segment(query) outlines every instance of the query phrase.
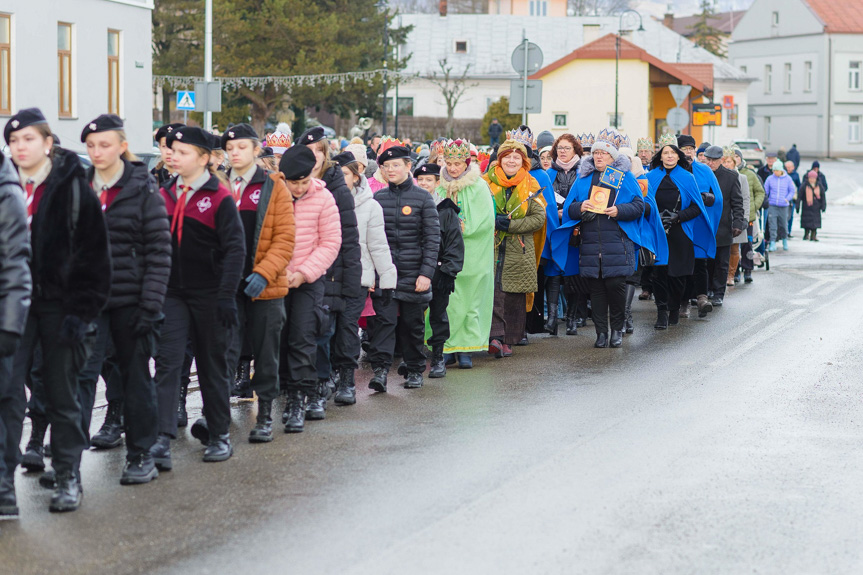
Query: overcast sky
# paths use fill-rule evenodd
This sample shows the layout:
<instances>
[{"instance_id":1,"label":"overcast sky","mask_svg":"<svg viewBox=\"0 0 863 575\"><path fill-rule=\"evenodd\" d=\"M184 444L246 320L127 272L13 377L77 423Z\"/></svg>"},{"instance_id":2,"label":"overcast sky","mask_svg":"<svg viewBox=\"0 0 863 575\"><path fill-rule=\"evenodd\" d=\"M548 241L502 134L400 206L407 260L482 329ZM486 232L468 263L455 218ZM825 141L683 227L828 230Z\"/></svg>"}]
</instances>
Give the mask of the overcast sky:
<instances>
[{"instance_id":1,"label":"overcast sky","mask_svg":"<svg viewBox=\"0 0 863 575\"><path fill-rule=\"evenodd\" d=\"M660 18L666 11L669 4L673 6L673 13L677 16L683 16L695 14L700 11L700 0L674 0L670 2L667 0L638 0L636 3L636 9L645 14L649 14ZM716 12L722 12L732 10L737 10L746 9L751 5L754 0L716 0Z\"/></svg>"}]
</instances>

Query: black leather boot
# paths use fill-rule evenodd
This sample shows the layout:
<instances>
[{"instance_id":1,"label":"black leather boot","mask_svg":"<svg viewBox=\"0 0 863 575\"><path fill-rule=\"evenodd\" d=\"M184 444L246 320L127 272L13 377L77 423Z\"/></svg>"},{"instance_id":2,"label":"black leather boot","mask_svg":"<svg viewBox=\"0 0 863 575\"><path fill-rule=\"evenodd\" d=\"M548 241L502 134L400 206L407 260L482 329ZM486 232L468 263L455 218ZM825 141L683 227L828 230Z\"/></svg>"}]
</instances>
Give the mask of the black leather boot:
<instances>
[{"instance_id":1,"label":"black leather boot","mask_svg":"<svg viewBox=\"0 0 863 575\"><path fill-rule=\"evenodd\" d=\"M612 348L619 348L622 346L623 338L623 332L621 331L612 330L610 340L608 345Z\"/></svg>"},{"instance_id":2,"label":"black leather boot","mask_svg":"<svg viewBox=\"0 0 863 575\"><path fill-rule=\"evenodd\" d=\"M661 309L657 308L657 320L654 326L654 329L659 330L664 330L668 329L669 324L668 311L665 309Z\"/></svg>"},{"instance_id":3,"label":"black leather boot","mask_svg":"<svg viewBox=\"0 0 863 575\"><path fill-rule=\"evenodd\" d=\"M19 516L19 509L17 505L17 501L14 483L14 476L10 476L0 478L0 520L6 520L17 519Z\"/></svg>"},{"instance_id":4,"label":"black leather boot","mask_svg":"<svg viewBox=\"0 0 863 575\"><path fill-rule=\"evenodd\" d=\"M48 509L52 512L69 512L77 510L80 506L82 499L83 493L78 476L76 472L65 472L56 476L56 486Z\"/></svg>"},{"instance_id":5,"label":"black leather boot","mask_svg":"<svg viewBox=\"0 0 863 575\"><path fill-rule=\"evenodd\" d=\"M374 391L382 393L387 393L387 377L388 369L384 367L374 367L374 374L369 383L369 388Z\"/></svg>"},{"instance_id":6,"label":"black leather boot","mask_svg":"<svg viewBox=\"0 0 863 575\"><path fill-rule=\"evenodd\" d=\"M181 382L178 406L178 422L177 424L178 428L185 428L188 424L188 417L186 407L186 401L188 390L188 383Z\"/></svg>"},{"instance_id":7,"label":"black leather boot","mask_svg":"<svg viewBox=\"0 0 863 575\"><path fill-rule=\"evenodd\" d=\"M626 284L626 295L624 329L625 333L630 334L634 333L634 324L632 314L632 304L635 294L636 288L634 285Z\"/></svg>"},{"instance_id":8,"label":"black leather boot","mask_svg":"<svg viewBox=\"0 0 863 575\"><path fill-rule=\"evenodd\" d=\"M284 431L287 433L299 433L304 430L305 410L305 393L301 390L292 390L288 392L285 412L287 415Z\"/></svg>"},{"instance_id":9,"label":"black leather boot","mask_svg":"<svg viewBox=\"0 0 863 575\"><path fill-rule=\"evenodd\" d=\"M443 356L443 346L434 346L432 350L432 359L431 357L429 376L431 378L442 378L446 376L446 368Z\"/></svg>"},{"instance_id":10,"label":"black leather boot","mask_svg":"<svg viewBox=\"0 0 863 575\"><path fill-rule=\"evenodd\" d=\"M163 434L159 434L155 443L150 449L150 455L153 457L154 463L158 470L163 471L170 471L172 468L172 464L170 444L171 438L167 435Z\"/></svg>"},{"instance_id":11,"label":"black leather boot","mask_svg":"<svg viewBox=\"0 0 863 575\"><path fill-rule=\"evenodd\" d=\"M258 409L255 427L251 430L248 438L250 443L264 443L273 441L271 409L272 411L272 401L266 400L262 400L258 398Z\"/></svg>"},{"instance_id":12,"label":"black leather boot","mask_svg":"<svg viewBox=\"0 0 863 575\"><path fill-rule=\"evenodd\" d=\"M46 418L39 416L34 417L31 413L31 432L29 440L21 460L21 466L25 468L28 472L43 472L46 467L44 460L44 440L48 425Z\"/></svg>"},{"instance_id":13,"label":"black leather boot","mask_svg":"<svg viewBox=\"0 0 863 575\"><path fill-rule=\"evenodd\" d=\"M817 239L817 229L812 229L811 235L810 237L810 241L816 242L821 241Z\"/></svg>"},{"instance_id":14,"label":"black leather boot","mask_svg":"<svg viewBox=\"0 0 863 575\"><path fill-rule=\"evenodd\" d=\"M594 347L597 348L608 348L608 333L599 333L597 335Z\"/></svg>"},{"instance_id":15,"label":"black leather boot","mask_svg":"<svg viewBox=\"0 0 863 575\"><path fill-rule=\"evenodd\" d=\"M410 371L407 376L406 380L404 383L404 388L409 389L415 389L423 387L423 376L421 372L414 371Z\"/></svg>"},{"instance_id":16,"label":"black leather boot","mask_svg":"<svg viewBox=\"0 0 863 575\"><path fill-rule=\"evenodd\" d=\"M305 418L308 420L323 420L326 416L325 412L327 403L328 385L328 379L319 380L313 392L309 393L305 409Z\"/></svg>"},{"instance_id":17,"label":"black leather boot","mask_svg":"<svg viewBox=\"0 0 863 575\"><path fill-rule=\"evenodd\" d=\"M341 406L348 405L354 405L356 402L356 391L354 377L354 368L341 368L339 371L339 379L337 388L334 397L334 403Z\"/></svg>"},{"instance_id":18,"label":"black leather boot","mask_svg":"<svg viewBox=\"0 0 863 575\"><path fill-rule=\"evenodd\" d=\"M154 459L150 453L146 452L131 460L127 460L125 467L122 473L120 481L121 485L135 485L148 483L158 477L158 471L155 465Z\"/></svg>"},{"instance_id":19,"label":"black leather boot","mask_svg":"<svg viewBox=\"0 0 863 575\"><path fill-rule=\"evenodd\" d=\"M203 445L207 446L211 439L207 422L205 418L201 417L192 424L190 431L192 436L200 441Z\"/></svg>"},{"instance_id":20,"label":"black leather boot","mask_svg":"<svg viewBox=\"0 0 863 575\"><path fill-rule=\"evenodd\" d=\"M547 333L557 336L558 332L558 316L559 300L561 281L561 276L546 277L546 302L548 309L548 318L545 324L544 328Z\"/></svg>"},{"instance_id":21,"label":"black leather boot","mask_svg":"<svg viewBox=\"0 0 863 575\"><path fill-rule=\"evenodd\" d=\"M678 325L680 316L680 308L677 306L673 306L668 312L668 325Z\"/></svg>"},{"instance_id":22,"label":"black leather boot","mask_svg":"<svg viewBox=\"0 0 863 575\"><path fill-rule=\"evenodd\" d=\"M233 453L232 445L230 441L230 435L227 433L224 434L211 436L210 440L203 457L203 462L220 462L225 461L231 457Z\"/></svg>"},{"instance_id":23,"label":"black leather boot","mask_svg":"<svg viewBox=\"0 0 863 575\"><path fill-rule=\"evenodd\" d=\"M805 229L804 233L803 240L809 240L811 231L810 229Z\"/></svg>"},{"instance_id":24,"label":"black leather boot","mask_svg":"<svg viewBox=\"0 0 863 575\"><path fill-rule=\"evenodd\" d=\"M566 318L566 335L577 335L576 305L576 298L572 297L567 300Z\"/></svg>"},{"instance_id":25,"label":"black leather boot","mask_svg":"<svg viewBox=\"0 0 863 575\"><path fill-rule=\"evenodd\" d=\"M240 360L240 361L237 367L234 385L231 392L232 396L244 399L249 399L253 397L253 393L251 389L251 381L250 377L251 373L251 362L248 360Z\"/></svg>"},{"instance_id":26,"label":"black leather boot","mask_svg":"<svg viewBox=\"0 0 863 575\"><path fill-rule=\"evenodd\" d=\"M120 399L108 403L107 413L102 426L97 434L92 437L91 441L91 445L98 449L110 449L118 447L122 444L123 425L123 403Z\"/></svg>"}]
</instances>

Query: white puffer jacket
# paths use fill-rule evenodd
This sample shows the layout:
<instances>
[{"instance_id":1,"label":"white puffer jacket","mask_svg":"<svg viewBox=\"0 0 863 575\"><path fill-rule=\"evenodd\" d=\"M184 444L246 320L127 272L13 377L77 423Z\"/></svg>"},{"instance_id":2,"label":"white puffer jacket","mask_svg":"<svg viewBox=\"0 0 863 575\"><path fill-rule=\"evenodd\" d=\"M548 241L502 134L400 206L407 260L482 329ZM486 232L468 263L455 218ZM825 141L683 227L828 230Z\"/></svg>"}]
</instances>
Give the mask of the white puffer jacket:
<instances>
[{"instance_id":1,"label":"white puffer jacket","mask_svg":"<svg viewBox=\"0 0 863 575\"><path fill-rule=\"evenodd\" d=\"M364 288L375 287L375 274L380 277L380 289L395 289L397 282L397 271L392 259L385 230L382 206L374 198L367 180L363 175L359 184L351 190L354 200L359 233L359 241L361 249L362 276L361 283Z\"/></svg>"}]
</instances>

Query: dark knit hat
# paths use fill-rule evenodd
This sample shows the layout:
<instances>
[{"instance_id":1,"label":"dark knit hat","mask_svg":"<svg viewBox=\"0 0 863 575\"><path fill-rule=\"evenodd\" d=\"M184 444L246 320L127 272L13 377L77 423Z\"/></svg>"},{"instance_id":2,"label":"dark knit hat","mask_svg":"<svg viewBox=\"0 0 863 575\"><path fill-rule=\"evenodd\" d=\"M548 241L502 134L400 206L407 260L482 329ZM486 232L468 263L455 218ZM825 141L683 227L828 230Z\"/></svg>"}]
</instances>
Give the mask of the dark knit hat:
<instances>
[{"instance_id":1,"label":"dark knit hat","mask_svg":"<svg viewBox=\"0 0 863 575\"><path fill-rule=\"evenodd\" d=\"M316 126L305 131L296 142L296 143L304 145L309 145L324 139L325 135L323 127L319 126Z\"/></svg>"},{"instance_id":2,"label":"dark knit hat","mask_svg":"<svg viewBox=\"0 0 863 575\"><path fill-rule=\"evenodd\" d=\"M125 129L122 119L118 116L113 114L103 114L98 117L86 125L81 134L81 143L85 142L88 135L92 133L98 133L108 131L117 131Z\"/></svg>"},{"instance_id":3,"label":"dark knit hat","mask_svg":"<svg viewBox=\"0 0 863 575\"><path fill-rule=\"evenodd\" d=\"M357 159L352 152L343 152L333 157L332 161L341 167L344 167L357 162Z\"/></svg>"},{"instance_id":4,"label":"dark knit hat","mask_svg":"<svg viewBox=\"0 0 863 575\"><path fill-rule=\"evenodd\" d=\"M696 141L691 135L680 134L677 138L677 145L679 148L690 147L697 148Z\"/></svg>"},{"instance_id":5,"label":"dark knit hat","mask_svg":"<svg viewBox=\"0 0 863 575\"><path fill-rule=\"evenodd\" d=\"M213 140L210 134L199 127L184 126L170 132L166 137L166 144L171 148L175 142L179 142L196 146L211 152L213 148Z\"/></svg>"},{"instance_id":6,"label":"dark knit hat","mask_svg":"<svg viewBox=\"0 0 863 575\"><path fill-rule=\"evenodd\" d=\"M220 146L222 149L226 149L227 142L240 139L248 139L256 141L260 141L259 137L252 126L246 123L241 123L231 127L222 134L220 141Z\"/></svg>"},{"instance_id":7,"label":"dark knit hat","mask_svg":"<svg viewBox=\"0 0 863 575\"><path fill-rule=\"evenodd\" d=\"M430 175L440 177L441 167L437 164L432 164L426 163L415 170L413 174L414 178L424 175Z\"/></svg>"},{"instance_id":8,"label":"dark knit hat","mask_svg":"<svg viewBox=\"0 0 863 575\"><path fill-rule=\"evenodd\" d=\"M162 138L167 138L169 134L185 126L185 124L179 123L170 123L172 124L167 124L160 127L158 129L155 136L155 140L158 144Z\"/></svg>"},{"instance_id":9,"label":"dark knit hat","mask_svg":"<svg viewBox=\"0 0 863 575\"><path fill-rule=\"evenodd\" d=\"M12 116L6 124L4 130L4 138L8 145L12 133L30 126L41 124L48 124L40 109L36 108L28 108L19 111L16 115Z\"/></svg>"},{"instance_id":10,"label":"dark knit hat","mask_svg":"<svg viewBox=\"0 0 863 575\"><path fill-rule=\"evenodd\" d=\"M303 145L296 145L286 150L279 163L279 169L284 175L287 180L300 180L310 175L316 164L316 158L314 152Z\"/></svg>"},{"instance_id":11,"label":"dark knit hat","mask_svg":"<svg viewBox=\"0 0 863 575\"><path fill-rule=\"evenodd\" d=\"M699 154L704 153L710 145L708 142L704 142L706 143L702 143L697 149L696 153Z\"/></svg>"},{"instance_id":12,"label":"dark knit hat","mask_svg":"<svg viewBox=\"0 0 863 575\"><path fill-rule=\"evenodd\" d=\"M397 159L411 159L410 150L404 146L393 146L384 151L379 157L378 155L377 163L382 166L387 161Z\"/></svg>"}]
</instances>

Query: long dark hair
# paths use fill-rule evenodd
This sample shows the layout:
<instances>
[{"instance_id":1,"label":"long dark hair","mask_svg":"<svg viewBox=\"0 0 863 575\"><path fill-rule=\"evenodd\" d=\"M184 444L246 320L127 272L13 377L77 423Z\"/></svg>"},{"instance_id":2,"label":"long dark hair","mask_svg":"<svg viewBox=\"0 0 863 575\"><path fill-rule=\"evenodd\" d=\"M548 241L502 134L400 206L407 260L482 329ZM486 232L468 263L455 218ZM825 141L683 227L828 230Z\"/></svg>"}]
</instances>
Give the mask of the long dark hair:
<instances>
[{"instance_id":1,"label":"long dark hair","mask_svg":"<svg viewBox=\"0 0 863 575\"><path fill-rule=\"evenodd\" d=\"M665 147L669 147L674 150L678 157L678 165L687 171L692 172L692 168L691 163L687 155L675 145L667 144L661 147L654 155L650 163L650 168L655 169L663 166L661 156Z\"/></svg>"}]
</instances>

